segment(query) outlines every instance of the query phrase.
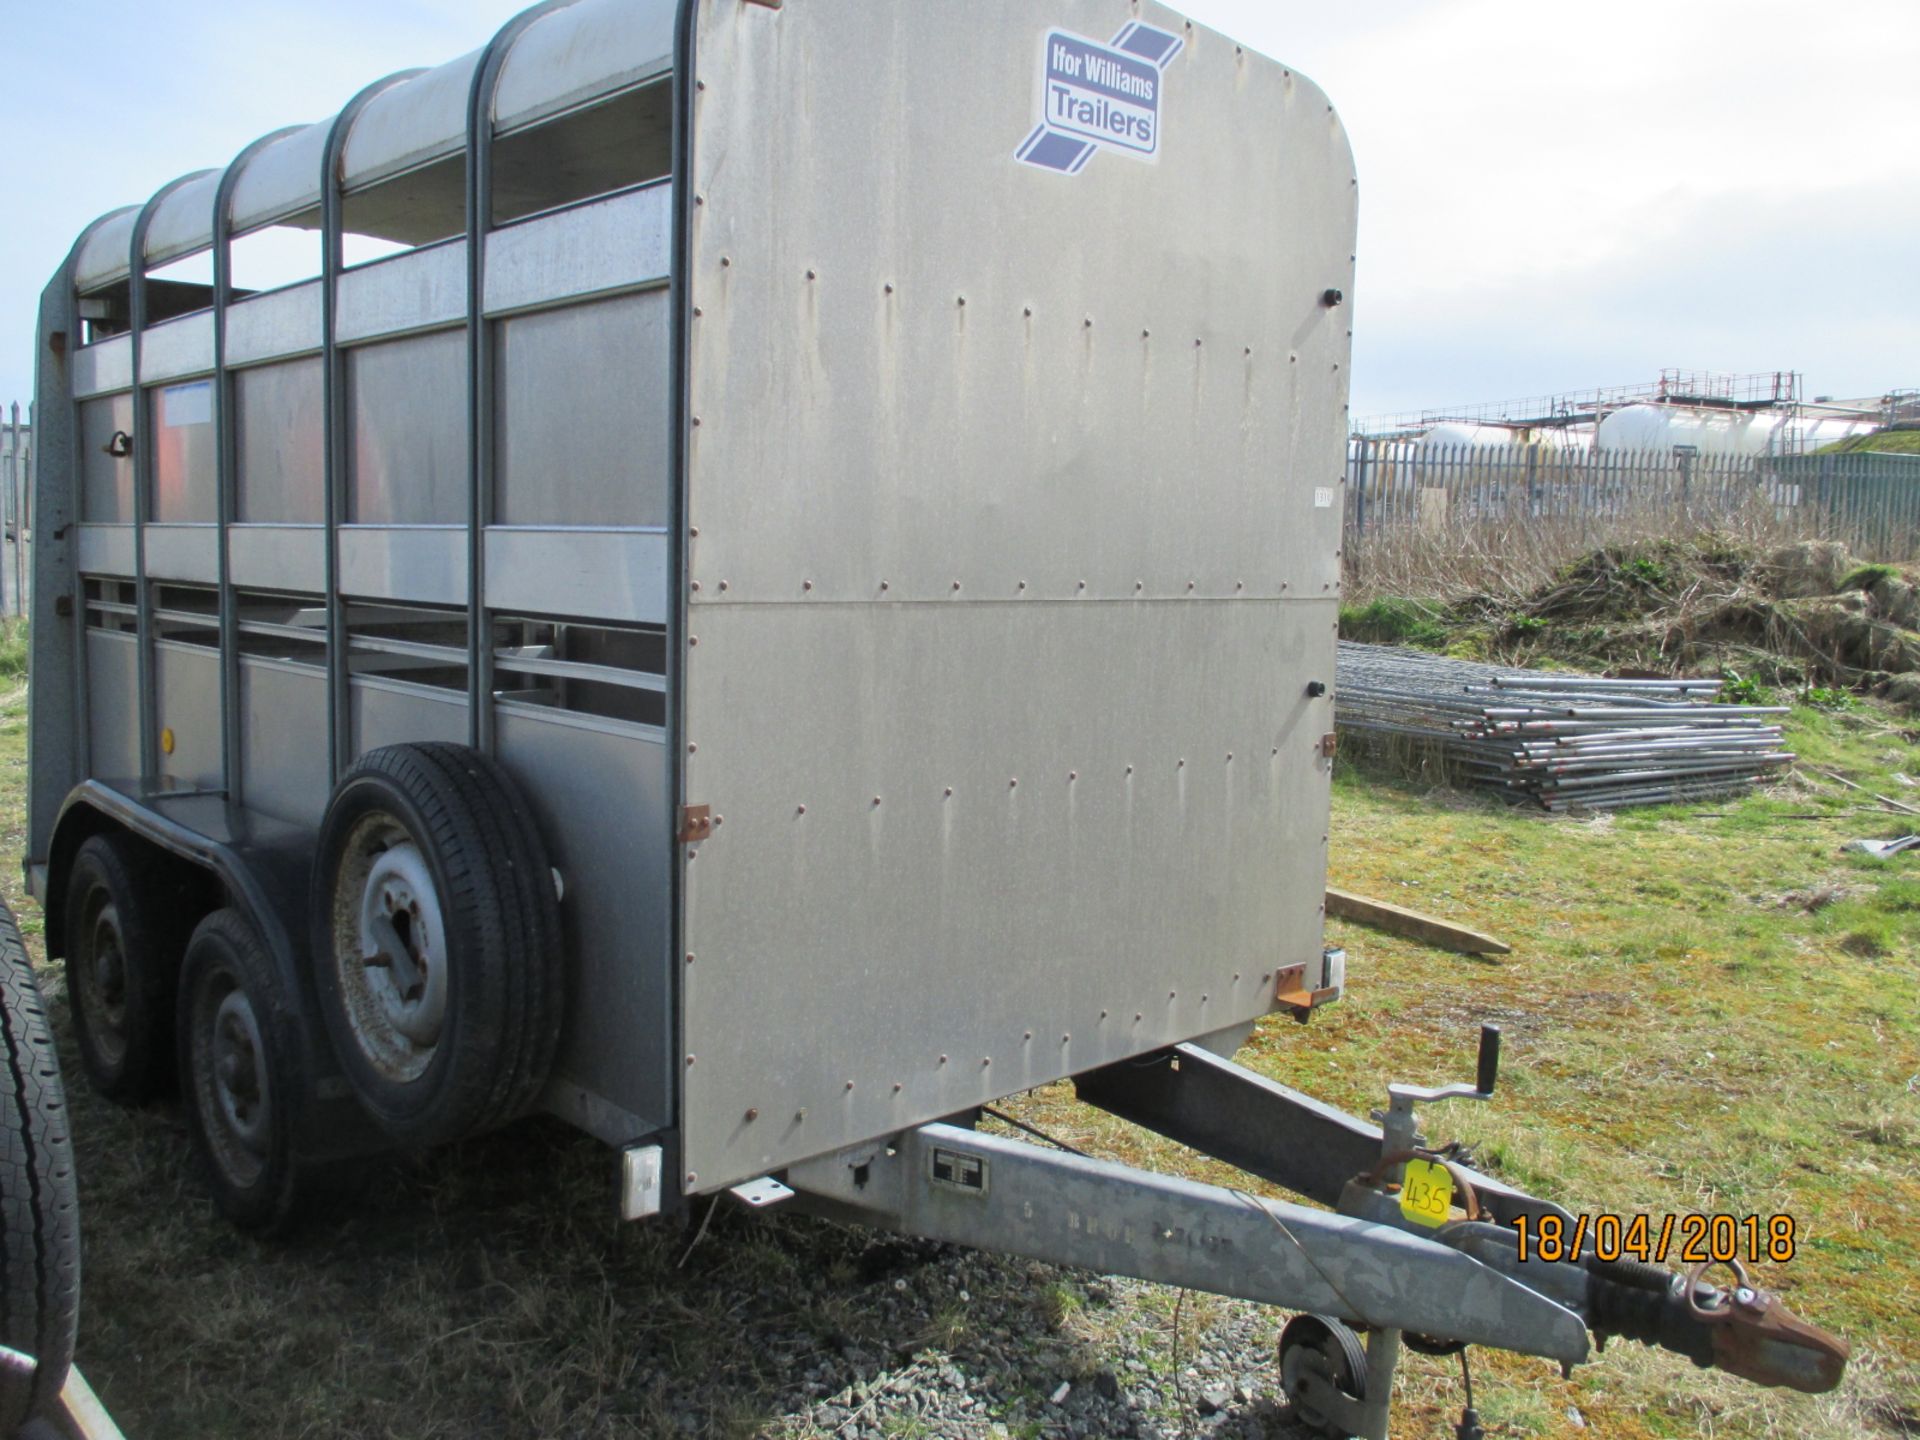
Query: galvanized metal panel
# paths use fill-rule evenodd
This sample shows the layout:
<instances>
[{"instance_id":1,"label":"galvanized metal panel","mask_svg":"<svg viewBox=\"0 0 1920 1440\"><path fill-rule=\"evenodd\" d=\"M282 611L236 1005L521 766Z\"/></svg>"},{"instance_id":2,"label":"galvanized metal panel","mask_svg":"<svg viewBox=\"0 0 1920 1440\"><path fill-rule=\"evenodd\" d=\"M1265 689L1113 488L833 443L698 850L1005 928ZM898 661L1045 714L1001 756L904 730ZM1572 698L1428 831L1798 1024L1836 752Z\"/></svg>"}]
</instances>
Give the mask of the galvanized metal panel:
<instances>
[{"instance_id":1,"label":"galvanized metal panel","mask_svg":"<svg viewBox=\"0 0 1920 1440\"><path fill-rule=\"evenodd\" d=\"M1348 310L1322 304L1329 287L1351 292L1355 205L1350 153L1332 108L1308 81L1158 7L1119 0L938 0L883 9L835 0L772 9L705 0L699 11L691 296L686 799L726 817L684 867L684 1185L703 1191L1071 1073L1248 1020L1271 1007L1276 967L1318 957L1329 777L1315 749L1332 716L1304 687L1332 678ZM1157 162L1104 152L1070 176L1014 160L1035 125L1043 36L1053 27L1105 39L1140 20L1185 39L1167 73ZM783 1017L739 1046L742 1013Z\"/></svg>"},{"instance_id":2,"label":"galvanized metal panel","mask_svg":"<svg viewBox=\"0 0 1920 1440\"><path fill-rule=\"evenodd\" d=\"M726 6L703 30L702 64L711 67L696 146L695 274L694 467L754 481L694 487L688 520L700 530L693 578L726 581L735 600L830 600L909 599L1126 599L1321 594L1339 578L1334 558L1344 401L1350 308L1322 305L1328 287L1351 292L1355 191L1348 141L1323 95L1307 80L1197 27L1166 77L1166 117L1157 164L1104 153L1073 177L1015 163L1012 153L1033 126L1040 39L1052 26L1104 38L1154 12L1111 0L1029 6L940 0L875 16L833 1L799 11ZM867 483L820 484L815 467L841 466ZM785 122L767 108L774 95L806 111ZM1285 475L1297 504L1275 504L1276 476ZM1162 9L1162 27L1184 34L1184 21Z\"/></svg>"},{"instance_id":3,"label":"galvanized metal panel","mask_svg":"<svg viewBox=\"0 0 1920 1440\"><path fill-rule=\"evenodd\" d=\"M27 798L23 864L43 878L37 892L43 899L53 833L71 788L85 778L86 721L84 717L87 656L84 617L60 616L61 602L76 603L80 508L77 410L67 389L77 365L65 373L60 365L39 365L35 376L28 475L32 537L28 604L32 677L27 696ZM66 334L70 350L79 338L72 328L71 267L62 267L45 287L40 302L36 343L39 354L50 352L54 334Z\"/></svg>"},{"instance_id":4,"label":"galvanized metal panel","mask_svg":"<svg viewBox=\"0 0 1920 1440\"><path fill-rule=\"evenodd\" d=\"M146 572L149 578L216 584L218 580L218 526L211 524L150 524L145 528Z\"/></svg>"},{"instance_id":5,"label":"galvanized metal panel","mask_svg":"<svg viewBox=\"0 0 1920 1440\"><path fill-rule=\"evenodd\" d=\"M243 170L234 187L232 217L235 235L317 207L327 137L333 123L328 118L300 130L261 151Z\"/></svg>"},{"instance_id":6,"label":"galvanized metal panel","mask_svg":"<svg viewBox=\"0 0 1920 1440\"><path fill-rule=\"evenodd\" d=\"M123 392L82 401L79 405L81 519L90 522L127 523L134 519L133 472L131 453L117 455L108 452L116 433L130 436L134 428L132 393Z\"/></svg>"},{"instance_id":7,"label":"galvanized metal panel","mask_svg":"<svg viewBox=\"0 0 1920 1440\"><path fill-rule=\"evenodd\" d=\"M382 91L365 106L347 139L342 171L345 188L351 190L465 148L467 111L473 73L484 51L476 50Z\"/></svg>"},{"instance_id":8,"label":"galvanized metal panel","mask_svg":"<svg viewBox=\"0 0 1920 1440\"><path fill-rule=\"evenodd\" d=\"M139 776L139 756L136 643L131 635L88 630L85 637L87 702L85 722L88 742L88 774L95 779L126 779Z\"/></svg>"},{"instance_id":9,"label":"galvanized metal panel","mask_svg":"<svg viewBox=\"0 0 1920 1440\"><path fill-rule=\"evenodd\" d=\"M257 366L237 372L232 380L235 411L236 515L241 522L319 524L323 521L325 494L322 367L318 356L283 363Z\"/></svg>"},{"instance_id":10,"label":"galvanized metal panel","mask_svg":"<svg viewBox=\"0 0 1920 1440\"><path fill-rule=\"evenodd\" d=\"M510 225L489 237L486 247L486 308L491 315L597 293L664 282L669 274L671 254L672 186L662 183Z\"/></svg>"},{"instance_id":11,"label":"galvanized metal panel","mask_svg":"<svg viewBox=\"0 0 1920 1440\"><path fill-rule=\"evenodd\" d=\"M321 286L317 280L250 297L229 308L227 316L228 363L235 367L318 351L321 343Z\"/></svg>"},{"instance_id":12,"label":"galvanized metal panel","mask_svg":"<svg viewBox=\"0 0 1920 1440\"><path fill-rule=\"evenodd\" d=\"M678 6L675 0L579 0L533 23L514 45L504 61L495 98L495 120L499 129L512 129L671 69Z\"/></svg>"},{"instance_id":13,"label":"galvanized metal panel","mask_svg":"<svg viewBox=\"0 0 1920 1440\"><path fill-rule=\"evenodd\" d=\"M87 575L131 577L135 569L135 547L133 526L129 523L119 524L79 524L76 563L78 572Z\"/></svg>"},{"instance_id":14,"label":"galvanized metal panel","mask_svg":"<svg viewBox=\"0 0 1920 1440\"><path fill-rule=\"evenodd\" d=\"M155 721L164 734L159 761L161 773L177 783L193 788L219 789L222 785L223 746L220 697L220 656L216 649L162 642L154 646ZM171 731L173 751L165 754L164 733Z\"/></svg>"},{"instance_id":15,"label":"galvanized metal panel","mask_svg":"<svg viewBox=\"0 0 1920 1440\"><path fill-rule=\"evenodd\" d=\"M132 383L132 358L131 337L123 335L82 347L73 355L73 394L76 399L85 399L129 389Z\"/></svg>"},{"instance_id":16,"label":"galvanized metal panel","mask_svg":"<svg viewBox=\"0 0 1920 1440\"><path fill-rule=\"evenodd\" d=\"M134 204L102 217L85 235L74 265L74 285L79 294L89 293L128 275L133 230L142 207ZM315 172L317 177L318 163L316 159Z\"/></svg>"},{"instance_id":17,"label":"galvanized metal panel","mask_svg":"<svg viewBox=\"0 0 1920 1440\"><path fill-rule=\"evenodd\" d=\"M486 532L485 575L487 608L520 615L557 616L659 625L667 620L668 544L666 533L615 529L555 529L490 527Z\"/></svg>"},{"instance_id":18,"label":"galvanized metal panel","mask_svg":"<svg viewBox=\"0 0 1920 1440\"><path fill-rule=\"evenodd\" d=\"M464 526L353 526L340 528L338 582L342 594L364 599L387 599L463 606L467 597L467 540Z\"/></svg>"},{"instance_id":19,"label":"galvanized metal panel","mask_svg":"<svg viewBox=\"0 0 1920 1440\"><path fill-rule=\"evenodd\" d=\"M463 321L466 311L466 262L464 241L451 241L352 268L341 275L338 298L338 336L343 345L374 338L443 326Z\"/></svg>"},{"instance_id":20,"label":"galvanized metal panel","mask_svg":"<svg viewBox=\"0 0 1920 1440\"><path fill-rule=\"evenodd\" d=\"M250 809L290 823L317 827L326 805L329 791L326 715L326 675L321 669L243 656L239 663L242 726L241 781L244 802Z\"/></svg>"},{"instance_id":21,"label":"galvanized metal panel","mask_svg":"<svg viewBox=\"0 0 1920 1440\"><path fill-rule=\"evenodd\" d=\"M209 378L151 387L146 397L153 426L151 485L148 516L160 522L214 522L218 517L216 406L214 382Z\"/></svg>"},{"instance_id":22,"label":"galvanized metal panel","mask_svg":"<svg viewBox=\"0 0 1920 1440\"><path fill-rule=\"evenodd\" d=\"M146 384L211 373L214 367L212 314L209 310L193 313L149 328L142 338L141 355L142 383Z\"/></svg>"},{"instance_id":23,"label":"galvanized metal panel","mask_svg":"<svg viewBox=\"0 0 1920 1440\"><path fill-rule=\"evenodd\" d=\"M162 200L151 218L145 239L145 256L149 268L155 268L211 245L213 215L220 171L206 170L196 179L173 191Z\"/></svg>"},{"instance_id":24,"label":"galvanized metal panel","mask_svg":"<svg viewBox=\"0 0 1920 1440\"><path fill-rule=\"evenodd\" d=\"M628 1134L601 1133L609 1141L629 1141L673 1123L672 942L669 919L668 768L661 735L627 726L506 703L498 705L498 754L522 785L563 880L562 918L566 931L571 1002L554 1075L557 1088L575 1087L635 1118ZM596 1107L574 1103L569 1113L589 1113Z\"/></svg>"},{"instance_id":25,"label":"galvanized metal panel","mask_svg":"<svg viewBox=\"0 0 1920 1440\"><path fill-rule=\"evenodd\" d=\"M725 818L686 867L688 1051L697 1058L685 1078L689 1165L702 1189L812 1153L1199 1035L1270 1010L1276 967L1318 957L1327 778L1315 748L1331 717L1303 692L1308 679L1331 680L1332 604L1322 600L1082 606L868 606L855 625L842 607L700 606L687 795ZM783 1025L742 1055L719 1017L748 1004L783 1015ZM771 1123L739 1127L749 1108Z\"/></svg>"},{"instance_id":26,"label":"galvanized metal panel","mask_svg":"<svg viewBox=\"0 0 1920 1440\"><path fill-rule=\"evenodd\" d=\"M346 362L350 439L346 519L353 524L386 525L464 523L468 512L467 352L465 331L455 330L360 346L348 352Z\"/></svg>"},{"instance_id":27,"label":"galvanized metal panel","mask_svg":"<svg viewBox=\"0 0 1920 1440\"><path fill-rule=\"evenodd\" d=\"M498 431L495 518L508 525L563 526L664 526L669 518L670 430L670 325L668 292L655 290L515 316L494 326L496 412Z\"/></svg>"},{"instance_id":28,"label":"galvanized metal panel","mask_svg":"<svg viewBox=\"0 0 1920 1440\"><path fill-rule=\"evenodd\" d=\"M440 741L465 744L468 737L466 694L361 677L352 681L350 707L353 730L353 753L357 756L389 744Z\"/></svg>"},{"instance_id":29,"label":"galvanized metal panel","mask_svg":"<svg viewBox=\"0 0 1920 1440\"><path fill-rule=\"evenodd\" d=\"M325 585L325 537L322 525L237 524L229 529L229 554L232 582L236 587L300 593L322 592Z\"/></svg>"}]
</instances>

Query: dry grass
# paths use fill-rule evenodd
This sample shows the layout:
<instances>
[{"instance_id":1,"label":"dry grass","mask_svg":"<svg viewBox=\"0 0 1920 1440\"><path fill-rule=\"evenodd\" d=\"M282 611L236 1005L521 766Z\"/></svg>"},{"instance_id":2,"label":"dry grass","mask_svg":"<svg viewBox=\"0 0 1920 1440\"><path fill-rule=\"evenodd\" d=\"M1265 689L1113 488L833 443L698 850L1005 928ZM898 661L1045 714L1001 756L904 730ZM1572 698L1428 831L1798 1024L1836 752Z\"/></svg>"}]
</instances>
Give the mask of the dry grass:
<instances>
[{"instance_id":1,"label":"dry grass","mask_svg":"<svg viewBox=\"0 0 1920 1440\"><path fill-rule=\"evenodd\" d=\"M1350 601L1361 603L1384 596L1420 595L1451 599L1466 595L1520 597L1553 580L1564 568L1597 549L1630 547L1661 541L1729 543L1751 549L1767 549L1804 538L1798 525L1782 522L1771 506L1757 504L1696 508L1655 502L1620 509L1605 516L1494 516L1442 523L1396 525L1347 539L1344 556L1344 592Z\"/></svg>"},{"instance_id":2,"label":"dry grass","mask_svg":"<svg viewBox=\"0 0 1920 1440\"><path fill-rule=\"evenodd\" d=\"M1393 596L1342 606L1342 635L1362 642L1407 645L1509 665L1581 668L1612 674L1724 675L1732 684L1752 686L1738 697L1749 703L1768 703L1776 686L1802 690L1842 687L1892 695L1920 666L1920 569L1862 563L1838 543L1804 542L1768 550L1721 532L1616 545L1583 553L1534 586L1512 591L1439 594L1416 600Z\"/></svg>"}]
</instances>

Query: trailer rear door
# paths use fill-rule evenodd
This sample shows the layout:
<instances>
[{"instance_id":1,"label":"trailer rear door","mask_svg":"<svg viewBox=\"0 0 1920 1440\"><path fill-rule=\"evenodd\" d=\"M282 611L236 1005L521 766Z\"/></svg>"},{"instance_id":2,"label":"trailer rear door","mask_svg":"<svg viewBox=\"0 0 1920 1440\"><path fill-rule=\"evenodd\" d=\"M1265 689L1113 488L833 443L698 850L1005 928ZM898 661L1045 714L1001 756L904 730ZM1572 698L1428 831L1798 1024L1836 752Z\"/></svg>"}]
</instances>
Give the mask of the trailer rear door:
<instances>
[{"instance_id":1,"label":"trailer rear door","mask_svg":"<svg viewBox=\"0 0 1920 1440\"><path fill-rule=\"evenodd\" d=\"M1313 84L1158 6L1110 0L931 0L897 6L806 0L783 7L706 0L697 12L689 301L684 801L712 808L712 832L682 847L684 1185L699 1192L1267 1013L1279 967L1319 957L1329 787L1320 743L1332 710L1306 687L1333 679L1349 311L1325 292L1351 289L1356 192L1349 148L1333 110Z\"/></svg>"}]
</instances>

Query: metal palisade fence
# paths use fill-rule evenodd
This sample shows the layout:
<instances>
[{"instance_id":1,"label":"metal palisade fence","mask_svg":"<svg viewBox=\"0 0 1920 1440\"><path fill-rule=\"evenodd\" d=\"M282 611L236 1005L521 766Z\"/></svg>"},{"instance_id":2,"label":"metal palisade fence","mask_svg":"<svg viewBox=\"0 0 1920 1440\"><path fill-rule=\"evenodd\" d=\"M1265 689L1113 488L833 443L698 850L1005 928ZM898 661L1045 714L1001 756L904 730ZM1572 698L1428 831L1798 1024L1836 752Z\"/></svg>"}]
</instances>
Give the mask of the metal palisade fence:
<instances>
[{"instance_id":1,"label":"metal palisade fence","mask_svg":"<svg viewBox=\"0 0 1920 1440\"><path fill-rule=\"evenodd\" d=\"M0 412L0 516L4 522L4 541L0 543L0 613L19 616L25 613L26 578L29 572L27 550L30 543L30 516L33 449L31 421L23 418L23 407L17 402Z\"/></svg>"},{"instance_id":2,"label":"metal palisade fence","mask_svg":"<svg viewBox=\"0 0 1920 1440\"><path fill-rule=\"evenodd\" d=\"M1764 543L1811 539L1838 540L1863 559L1899 562L1920 557L1920 455L1859 452L1782 456L1744 456L1580 449L1545 443L1513 446L1431 445L1417 439L1355 438L1349 442L1345 488L1344 554L1349 588L1369 592L1436 593L1459 587L1496 588L1526 583L1586 551L1608 545L1713 532Z\"/></svg>"}]
</instances>

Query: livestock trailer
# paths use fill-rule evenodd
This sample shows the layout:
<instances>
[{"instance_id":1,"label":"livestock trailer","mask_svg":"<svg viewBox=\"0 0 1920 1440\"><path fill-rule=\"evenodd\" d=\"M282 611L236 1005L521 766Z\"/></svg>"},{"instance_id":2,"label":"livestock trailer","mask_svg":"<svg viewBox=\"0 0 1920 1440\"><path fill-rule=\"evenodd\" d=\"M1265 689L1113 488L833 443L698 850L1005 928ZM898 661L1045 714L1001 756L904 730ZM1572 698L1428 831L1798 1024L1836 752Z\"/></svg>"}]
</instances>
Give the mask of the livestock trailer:
<instances>
[{"instance_id":1,"label":"livestock trailer","mask_svg":"<svg viewBox=\"0 0 1920 1440\"><path fill-rule=\"evenodd\" d=\"M281 1224L311 1171L345 1155L444 1142L544 1109L613 1146L627 1217L675 1212L700 1195L809 1205L918 1233L1261 1299L1305 1311L1282 1348L1287 1392L1330 1433L1381 1436L1401 1332L1583 1361L1590 1330L1656 1340L1767 1381L1831 1386L1845 1353L1753 1289L1529 1259L1499 1221L1564 1212L1428 1152L1400 1088L1383 1131L1255 1076L1229 1059L1262 1016L1312 1017L1344 984L1322 932L1357 179L1336 112L1306 77L1142 0L580 0L530 9L480 52L370 85L327 121L277 132L87 228L43 297L27 874L68 972L81 1053L96 1086L130 1100L177 1080L216 1203L240 1224ZM1070 1077L1084 1097L1330 1206L1275 1203L976 1133L980 1106ZM1456 1204L1410 1205L1407 1164L1440 1165ZM251 279L261 257L291 254L307 272Z\"/></svg>"}]
</instances>

